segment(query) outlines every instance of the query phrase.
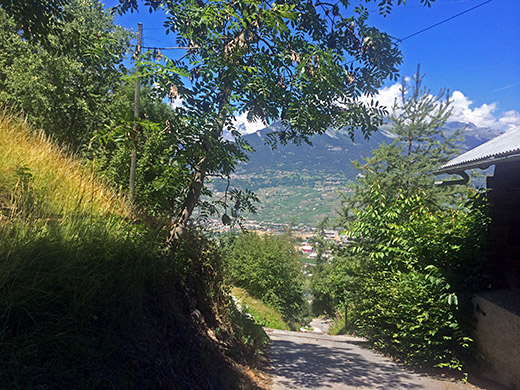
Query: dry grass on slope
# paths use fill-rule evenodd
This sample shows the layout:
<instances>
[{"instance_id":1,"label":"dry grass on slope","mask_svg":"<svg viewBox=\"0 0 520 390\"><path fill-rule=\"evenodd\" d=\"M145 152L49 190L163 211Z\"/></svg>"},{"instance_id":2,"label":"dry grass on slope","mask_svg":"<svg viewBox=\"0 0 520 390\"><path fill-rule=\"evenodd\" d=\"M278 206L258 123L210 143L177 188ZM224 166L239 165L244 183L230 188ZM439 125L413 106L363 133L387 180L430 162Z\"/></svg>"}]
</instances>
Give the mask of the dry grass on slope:
<instances>
[{"instance_id":1,"label":"dry grass on slope","mask_svg":"<svg viewBox=\"0 0 520 390\"><path fill-rule=\"evenodd\" d=\"M246 341L254 344L255 337L250 335L248 327L233 326L228 314L223 294L218 249L211 241L195 236L166 253L160 250L164 239L158 231L132 215L130 205L79 161L19 119L0 111L0 389L149 389L222 389L255 388L254 378L236 362L247 359Z\"/></svg>"},{"instance_id":2,"label":"dry grass on slope","mask_svg":"<svg viewBox=\"0 0 520 390\"><path fill-rule=\"evenodd\" d=\"M111 214L126 218L131 216L131 210L129 204L90 172L78 159L72 158L71 154L57 146L41 132L37 132L31 129L26 122L4 111L0 111L0 208L12 208L14 202L12 190L30 184L34 192L38 195L39 203L45 205L46 211L49 215L64 215L88 213L89 215L100 216Z\"/></svg>"}]
</instances>

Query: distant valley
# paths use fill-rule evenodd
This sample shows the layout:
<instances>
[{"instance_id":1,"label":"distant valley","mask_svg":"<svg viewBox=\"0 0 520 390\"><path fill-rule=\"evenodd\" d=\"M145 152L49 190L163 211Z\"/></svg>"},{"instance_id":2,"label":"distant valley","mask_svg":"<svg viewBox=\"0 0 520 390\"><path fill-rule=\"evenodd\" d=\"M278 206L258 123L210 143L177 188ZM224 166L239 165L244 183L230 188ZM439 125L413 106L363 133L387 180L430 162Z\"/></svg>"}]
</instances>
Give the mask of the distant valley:
<instances>
[{"instance_id":1,"label":"distant valley","mask_svg":"<svg viewBox=\"0 0 520 390\"><path fill-rule=\"evenodd\" d=\"M336 215L335 211L341 207L341 194L348 196L350 188L358 173L350 162L371 155L371 151L383 142L390 143L392 140L388 125L383 125L381 129L366 140L361 134L355 134L353 142L344 131L328 131L323 135L311 137L312 145L303 144L299 146L290 144L273 149L265 143L267 134L277 130L277 124L244 137L255 150L250 156L250 162L239 165L231 178L231 187L252 190L257 194L261 202L256 215L244 215L248 219L270 223L316 226L324 217ZM461 152L475 147L499 134L500 131L457 122L449 122L443 129L446 134L451 134L458 129L466 127L464 133L465 139L461 147ZM225 183L216 179L211 185L217 195L225 190Z\"/></svg>"}]
</instances>

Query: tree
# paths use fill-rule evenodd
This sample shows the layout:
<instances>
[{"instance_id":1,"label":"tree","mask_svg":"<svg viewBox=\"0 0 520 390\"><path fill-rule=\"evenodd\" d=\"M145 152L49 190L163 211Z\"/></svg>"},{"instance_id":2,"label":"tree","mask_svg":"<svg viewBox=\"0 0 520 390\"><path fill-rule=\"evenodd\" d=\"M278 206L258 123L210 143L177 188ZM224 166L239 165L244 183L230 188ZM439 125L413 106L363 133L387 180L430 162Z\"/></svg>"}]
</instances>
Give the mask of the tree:
<instances>
[{"instance_id":1,"label":"tree","mask_svg":"<svg viewBox=\"0 0 520 390\"><path fill-rule=\"evenodd\" d=\"M313 289L318 295L322 309L349 305L349 317L359 333L369 338L377 347L408 361L434 364L460 369L463 352L470 344L470 295L481 287L480 269L481 263L480 249L483 244L488 220L481 194L471 194L457 203L453 195L456 191L434 186L432 173L455 153L459 133L446 137L441 128L450 116L450 103L444 90L435 96L421 86L422 77L418 68L411 89L404 80L401 89L401 101L395 104L390 120L393 139L390 144L382 143L365 162L355 164L363 172L352 197L345 202L340 225L348 236L348 242L336 250L334 259L324 265L313 281Z\"/></svg>"},{"instance_id":2,"label":"tree","mask_svg":"<svg viewBox=\"0 0 520 390\"><path fill-rule=\"evenodd\" d=\"M62 20L60 31L52 30L46 35L45 44L35 41L24 39L18 32L19 27L12 16L7 13L12 8L0 8L0 46L4 49L0 61L0 103L20 109L33 124L44 129L47 133L63 143L77 147L81 144L86 145L94 131L106 123L111 114L107 109L125 71L122 67L122 61L128 48L130 33L121 27L115 25L112 17L105 12L102 5L96 0L83 1L76 0L67 2L63 9L68 15L67 21Z\"/></svg>"},{"instance_id":3,"label":"tree","mask_svg":"<svg viewBox=\"0 0 520 390\"><path fill-rule=\"evenodd\" d=\"M60 20L67 16L65 9L66 5L70 3L70 0L56 0L52 1L44 0L29 0L22 2L15 0L0 0L0 6L6 13L12 16L17 30L22 30L24 38L38 41L38 40L46 42L47 38L50 33L59 31L59 28L62 27Z\"/></svg>"},{"instance_id":4,"label":"tree","mask_svg":"<svg viewBox=\"0 0 520 390\"><path fill-rule=\"evenodd\" d=\"M360 172L352 197L345 199L343 212L344 218L349 219L349 211L353 208L363 208L370 204L372 188L377 184L387 196L393 196L401 192L415 193L419 190L427 193L427 198L436 204L453 203L455 194L460 193L460 188L446 187L440 188L433 185L435 171L458 152L461 139L461 129L448 135L442 128L451 115L451 110L448 91L442 90L435 95L422 86L423 77L418 64L417 72L412 79L412 86L403 78L400 90L401 96L400 101L396 100L388 120L392 141L388 144L384 142L363 162L355 161L354 165Z\"/></svg>"},{"instance_id":5,"label":"tree","mask_svg":"<svg viewBox=\"0 0 520 390\"><path fill-rule=\"evenodd\" d=\"M115 91L111 101L107 108L111 115L105 126L94 133L89 150L99 172L119 188L121 193L126 193L130 168L130 152L135 147L137 151L137 170L135 198L135 205L153 216L170 218L179 207L179 203L185 192L185 183L189 180L190 170L186 167L188 158L183 152L182 144L190 141L188 132L189 128L160 96L155 93L153 86L145 84L141 87L140 108L140 116L145 119L140 120L136 131L134 112L134 102L135 84L126 82Z\"/></svg>"},{"instance_id":6,"label":"tree","mask_svg":"<svg viewBox=\"0 0 520 390\"><path fill-rule=\"evenodd\" d=\"M473 194L456 208L438 208L428 197L426 192L416 188L415 193L403 190L394 196L388 196L378 184L374 183L370 192L371 201L363 210L356 210L356 218L348 228L350 243L341 250L334 259L335 266L343 271L343 302L350 304L349 315L360 334L368 337L376 346L409 362L432 363L439 366L460 369L464 352L471 342L472 312L471 295L483 287L480 272L482 268L481 248L485 240L488 219L483 194Z\"/></svg>"},{"instance_id":7,"label":"tree","mask_svg":"<svg viewBox=\"0 0 520 390\"><path fill-rule=\"evenodd\" d=\"M192 147L198 157L192 168L192 178L182 206L171 230L169 242L181 237L194 208L199 201L207 177L211 175L229 175L238 160L244 159L243 151L247 146L233 127L232 117L237 113L247 112L249 119L260 119L266 124L280 118L284 128L270 137L271 143L306 142L311 135L323 132L329 127L353 129L358 126L366 136L376 130L385 111L377 102L363 103L359 98L364 95L372 96L386 78L395 79L401 58L395 43L390 36L367 24L368 10L361 5L352 11L347 0L335 4L297 0L288 2L272 3L264 0L244 1L202 1L185 0L173 2L145 2L153 9L161 6L168 9L167 29L175 35L178 45L186 49L186 56L159 64L144 61L141 76L153 79L172 99L183 98L183 107L176 109L192 123L192 129L198 140ZM119 12L137 9L137 1L121 0ZM223 138L224 131L229 131L235 136L235 149ZM379 3L381 12L388 13L393 1L386 0Z\"/></svg>"},{"instance_id":8,"label":"tree","mask_svg":"<svg viewBox=\"0 0 520 390\"><path fill-rule=\"evenodd\" d=\"M395 102L388 120L387 129L393 140L388 144L384 142L372 152L372 156L365 158L363 162L355 161L354 165L360 172L352 195L344 198L339 224L344 229L349 229L361 210L373 207L373 192L375 188L388 199L403 197L421 192L426 194L425 199L437 206L456 203L454 194L458 193L452 188L444 187L440 188L433 185L433 172L455 154L460 136L458 131L448 136L443 133L442 127L449 118L451 111L447 90L442 90L433 96L428 89L422 87L423 76L418 65L417 72L410 83L403 79L400 87L401 97ZM313 274L312 286L315 297L315 308L331 313L334 308L342 305L345 298L346 284L351 277L345 269L345 265L340 260L326 263Z\"/></svg>"},{"instance_id":9,"label":"tree","mask_svg":"<svg viewBox=\"0 0 520 390\"><path fill-rule=\"evenodd\" d=\"M301 320L304 313L305 304L303 294L303 276L298 256L288 235L276 236L267 235L262 237L255 233L242 233L227 243L225 252L226 272L231 283L238 287L242 287L251 295L275 307L288 321Z\"/></svg>"}]
</instances>

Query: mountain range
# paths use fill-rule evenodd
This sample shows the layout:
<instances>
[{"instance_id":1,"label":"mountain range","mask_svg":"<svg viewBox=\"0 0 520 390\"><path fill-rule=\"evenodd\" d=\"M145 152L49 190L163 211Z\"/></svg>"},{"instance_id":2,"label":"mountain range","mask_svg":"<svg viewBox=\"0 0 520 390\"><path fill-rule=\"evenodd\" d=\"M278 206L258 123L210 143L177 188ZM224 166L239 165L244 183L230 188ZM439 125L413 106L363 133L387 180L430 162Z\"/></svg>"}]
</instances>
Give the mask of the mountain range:
<instances>
[{"instance_id":1,"label":"mountain range","mask_svg":"<svg viewBox=\"0 0 520 390\"><path fill-rule=\"evenodd\" d=\"M334 216L341 203L341 194L348 194L351 183L355 180L358 173L351 162L371 155L371 151L383 142L389 143L393 140L389 124L384 124L377 133L373 133L368 139L356 132L352 141L344 130L328 130L324 134L311 137L311 145L306 144L296 145L292 144L280 145L274 150L266 142L268 134L278 129L280 125L276 123L271 126L244 137L256 152L249 154L249 162L239 164L231 179L231 186L253 190L261 201L256 215L246 215L246 218L263 222L303 224L314 226L327 216ZM448 135L459 129L463 129L464 141L461 145L461 152L471 149L500 134L498 130L478 127L471 123L449 122L441 129ZM225 187L224 182L214 181L213 188L217 193L223 191Z\"/></svg>"}]
</instances>

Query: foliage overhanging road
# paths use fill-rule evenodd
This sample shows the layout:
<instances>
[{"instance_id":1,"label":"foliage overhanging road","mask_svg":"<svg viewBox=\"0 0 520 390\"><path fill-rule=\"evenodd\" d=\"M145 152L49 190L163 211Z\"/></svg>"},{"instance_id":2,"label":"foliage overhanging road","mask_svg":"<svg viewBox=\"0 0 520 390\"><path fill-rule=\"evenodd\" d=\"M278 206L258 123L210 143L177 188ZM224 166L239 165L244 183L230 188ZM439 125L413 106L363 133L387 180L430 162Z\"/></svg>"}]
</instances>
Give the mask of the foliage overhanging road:
<instances>
[{"instance_id":1,"label":"foliage overhanging road","mask_svg":"<svg viewBox=\"0 0 520 390\"><path fill-rule=\"evenodd\" d=\"M269 329L267 333L271 340L271 354L273 390L305 389L350 390L404 390L475 390L480 388L469 384L442 380L410 372L390 360L363 347L364 341L358 338L347 336L331 336L322 334L293 332Z\"/></svg>"}]
</instances>

